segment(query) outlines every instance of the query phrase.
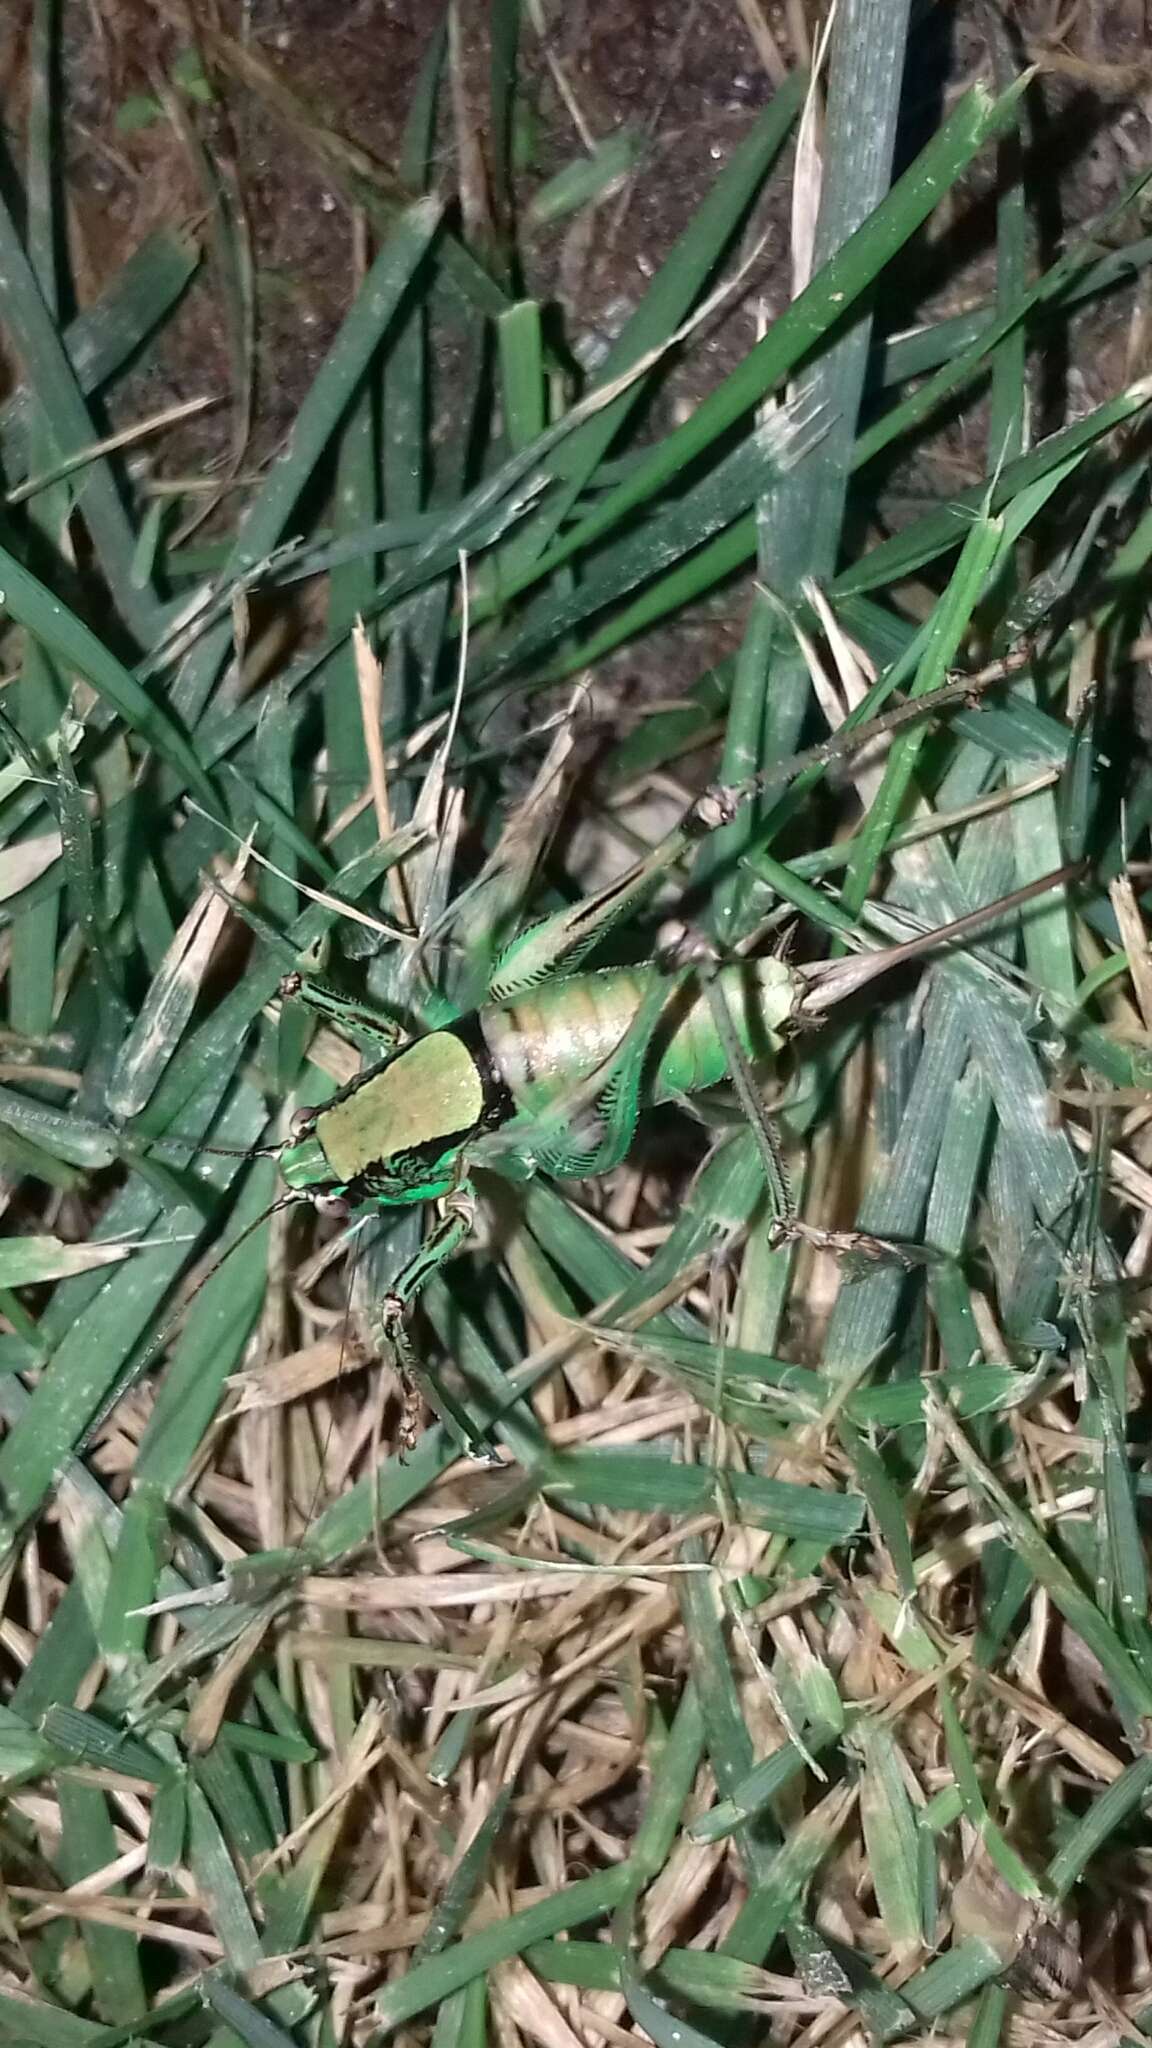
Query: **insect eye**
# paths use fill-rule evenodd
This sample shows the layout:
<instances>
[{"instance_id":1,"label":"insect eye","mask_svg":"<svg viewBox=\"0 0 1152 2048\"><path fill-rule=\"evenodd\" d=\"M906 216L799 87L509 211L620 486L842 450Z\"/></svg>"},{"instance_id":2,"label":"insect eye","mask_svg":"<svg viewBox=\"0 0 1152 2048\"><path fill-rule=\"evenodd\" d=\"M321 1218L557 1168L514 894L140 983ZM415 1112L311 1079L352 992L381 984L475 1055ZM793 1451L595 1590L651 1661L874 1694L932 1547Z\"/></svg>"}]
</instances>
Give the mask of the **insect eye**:
<instances>
[{"instance_id":1,"label":"insect eye","mask_svg":"<svg viewBox=\"0 0 1152 2048\"><path fill-rule=\"evenodd\" d=\"M293 1112L290 1121L290 1131L293 1139L300 1139L310 1134L314 1127L316 1115L315 1109L311 1107L302 1107Z\"/></svg>"}]
</instances>

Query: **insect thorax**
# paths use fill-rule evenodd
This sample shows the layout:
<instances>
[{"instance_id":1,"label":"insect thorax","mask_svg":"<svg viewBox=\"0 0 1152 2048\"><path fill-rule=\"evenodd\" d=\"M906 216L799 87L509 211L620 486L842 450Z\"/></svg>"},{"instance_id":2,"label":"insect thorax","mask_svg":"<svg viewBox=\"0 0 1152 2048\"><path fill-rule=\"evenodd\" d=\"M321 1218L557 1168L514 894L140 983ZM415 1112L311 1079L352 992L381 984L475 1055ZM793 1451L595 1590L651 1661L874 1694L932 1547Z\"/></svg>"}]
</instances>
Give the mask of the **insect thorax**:
<instances>
[{"instance_id":1,"label":"insect thorax","mask_svg":"<svg viewBox=\"0 0 1152 2048\"><path fill-rule=\"evenodd\" d=\"M312 1194L341 1191L351 1198L401 1202L430 1199L447 1192L455 1174L463 1147L479 1127L485 1112L484 1088L474 1057L456 1033L440 1030L415 1039L344 1089L317 1114L310 1133L284 1154L281 1164L286 1182Z\"/></svg>"}]
</instances>

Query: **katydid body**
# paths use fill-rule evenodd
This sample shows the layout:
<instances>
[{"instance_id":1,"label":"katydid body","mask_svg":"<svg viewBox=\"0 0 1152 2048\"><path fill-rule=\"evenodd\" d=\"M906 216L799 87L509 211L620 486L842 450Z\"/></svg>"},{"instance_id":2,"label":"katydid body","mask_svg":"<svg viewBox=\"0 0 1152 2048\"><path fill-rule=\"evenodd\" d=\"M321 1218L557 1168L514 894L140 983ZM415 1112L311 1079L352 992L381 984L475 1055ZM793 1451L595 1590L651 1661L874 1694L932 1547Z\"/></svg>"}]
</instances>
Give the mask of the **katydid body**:
<instances>
[{"instance_id":1,"label":"katydid body","mask_svg":"<svg viewBox=\"0 0 1152 2048\"><path fill-rule=\"evenodd\" d=\"M545 1111L562 1091L606 1068L637 1015L654 970L624 970L587 973L547 983L518 1002L492 1005L479 1012L477 1023L519 1111L530 1113ZM670 990L654 1029L650 1070L641 1093L645 1102L657 1104L707 1089L730 1077L727 1060L705 992L696 977ZM802 989L782 960L770 958L739 963L721 969L717 979L737 1027L744 1054L758 1067L780 1049L784 1032Z\"/></svg>"},{"instance_id":2,"label":"katydid body","mask_svg":"<svg viewBox=\"0 0 1152 2048\"><path fill-rule=\"evenodd\" d=\"M587 1151L553 1127L535 1160L532 1130L599 1074L610 1088L614 1063L651 994L656 969L621 969L582 974L546 983L513 1002L494 1003L397 1049L317 1112L300 1112L296 1140L280 1161L286 1184L312 1198L388 1206L440 1198L460 1186L478 1142L487 1134L505 1131L524 1168L539 1163L564 1176L586 1172ZM651 1020L649 1055L625 1115L630 1122L640 1107L701 1091L729 1078L729 1063L705 992L694 978L663 981L663 1000ZM746 1057L759 1066L777 1050L800 991L791 972L780 960L768 959L723 968L718 977ZM517 1146L513 1120L523 1122L523 1144Z\"/></svg>"},{"instance_id":3,"label":"katydid body","mask_svg":"<svg viewBox=\"0 0 1152 2048\"><path fill-rule=\"evenodd\" d=\"M756 1066L775 1050L803 995L803 981L777 959L740 963L698 979L663 976L652 967L579 974L573 970L685 854L767 788L784 788L802 770L825 764L1010 672L1018 656L983 676L950 683L929 699L901 705L870 724L847 728L745 783L707 789L657 846L604 888L524 929L497 960L488 981L489 1003L397 1049L397 1030L298 975L288 976L283 992L302 996L362 1041L389 1048L387 1057L320 1110L298 1112L292 1142L280 1157L288 1188L305 1199L386 1207L448 1197L460 1189L484 1139L504 1129L511 1140L498 1149L505 1171L524 1173L542 1166L564 1178L607 1172L627 1151L641 1101L658 1102L704 1089L730 1076L733 1051ZM598 1142L566 1137L561 1121L565 1096L590 1084L602 1073L607 1128ZM714 999L718 994L727 1024L719 1030ZM549 1125L543 1141L532 1134L533 1121Z\"/></svg>"},{"instance_id":4,"label":"katydid body","mask_svg":"<svg viewBox=\"0 0 1152 2048\"><path fill-rule=\"evenodd\" d=\"M464 1243L476 1217L472 1168L487 1163L514 1180L542 1170L567 1178L604 1173L624 1159L642 1107L697 1092L728 1078L732 1063L716 1023L714 1003L720 997L735 1053L757 1071L770 1062L802 994L802 985L783 962L771 958L722 967L710 982L693 972L668 975L656 967L599 971L533 983L512 999L496 1000L392 1050L320 1108L299 1110L280 1165L290 1196L344 1213L437 1201L440 1215L380 1305L382 1326L406 1383L419 1382L469 1454L486 1457L449 1395L420 1375L405 1328L406 1311L431 1277ZM292 975L284 986L339 1019L340 1000ZM504 985L518 978L508 956L504 963ZM352 1012L364 1037L365 1015Z\"/></svg>"},{"instance_id":5,"label":"katydid body","mask_svg":"<svg viewBox=\"0 0 1152 2048\"><path fill-rule=\"evenodd\" d=\"M284 978L281 994L300 997L378 1058L326 1104L296 1111L289 1141L277 1151L289 1202L308 1202L344 1215L433 1202L440 1211L416 1254L399 1272L381 1305L381 1322L403 1375L418 1377L404 1316L428 1280L465 1242L476 1214L472 1170L485 1165L514 1180L542 1171L567 1179L605 1174L624 1160L642 1109L732 1081L761 1141L768 1187L787 1221L790 1199L758 1087L796 1018L826 1009L837 991L813 986L822 969L793 968L777 958L721 963L706 948L694 965L580 971L584 958L701 839L733 818L743 803L939 707L970 696L1020 663L1016 658L833 738L740 785L708 789L656 847L604 888L529 925L485 969L480 1003L402 1043L399 1027L296 972ZM887 951L884 962L913 955L1066 879L1064 873L1044 878L947 930ZM422 1383L464 1448L483 1455L445 1390ZM850 961L841 961L849 986L860 977Z\"/></svg>"}]
</instances>

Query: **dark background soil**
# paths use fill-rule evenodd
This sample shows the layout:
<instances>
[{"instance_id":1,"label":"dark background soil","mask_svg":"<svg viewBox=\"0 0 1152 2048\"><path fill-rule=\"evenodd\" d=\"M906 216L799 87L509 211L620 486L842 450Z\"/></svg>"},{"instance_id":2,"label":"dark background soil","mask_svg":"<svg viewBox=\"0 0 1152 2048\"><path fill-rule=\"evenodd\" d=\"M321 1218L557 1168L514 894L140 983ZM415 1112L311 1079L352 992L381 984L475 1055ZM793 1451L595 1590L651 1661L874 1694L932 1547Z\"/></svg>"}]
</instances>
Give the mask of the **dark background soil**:
<instances>
[{"instance_id":1,"label":"dark background soil","mask_svg":"<svg viewBox=\"0 0 1152 2048\"><path fill-rule=\"evenodd\" d=\"M210 257L148 365L118 390L110 410L121 421L209 392L221 403L172 431L154 457L163 476L251 474L275 453L350 302L370 243L354 186L357 161L382 189L395 185L403 129L422 61L442 15L434 0L188 0L62 0L66 62L65 122L71 268L81 300L93 296L153 226L188 219L203 221ZM555 325L575 360L594 364L773 90L773 78L800 55L814 24L808 0L534 0L523 9L516 119L515 236L507 235L492 174L488 105L489 17L484 0L461 0L456 118L441 119L433 182L446 194L461 185L470 238L499 273L514 238L521 270L512 285L556 307ZM1099 213L1149 154L1149 67L1144 0L1063 6L1018 7L1005 20L1020 55L1039 59L1030 171L1039 239L1050 255L1064 232ZM740 358L790 292L787 178L771 182L745 246L759 248L744 289L667 382L663 423L685 411ZM880 320L899 327L924 310L952 310L990 295L992 210L979 205L980 177L934 229L917 286L906 271L878 307ZM928 8L917 19L905 81L909 150L958 90L987 67L985 0ZM1146 350L1130 292L1078 321L1056 394L1043 395L1045 430L1144 371ZM625 124L645 139L641 163L617 191L553 227L524 226L533 195L553 172L583 154L582 136L601 139ZM237 397L244 342L221 262L212 258L213 203L195 133L205 140L254 263L256 313L250 430ZM979 412L941 433L931 458L892 480L892 519L899 520L901 495L953 490L984 473ZM694 675L733 640L743 608L734 595L652 643L659 668ZM29 68L30 1L4 10L0 47L8 148L19 167ZM196 50L213 89L203 100L170 94L179 117L138 120L142 97L160 98ZM442 360L438 405L451 413L451 357ZM550 22L547 52L531 26L534 15Z\"/></svg>"}]
</instances>

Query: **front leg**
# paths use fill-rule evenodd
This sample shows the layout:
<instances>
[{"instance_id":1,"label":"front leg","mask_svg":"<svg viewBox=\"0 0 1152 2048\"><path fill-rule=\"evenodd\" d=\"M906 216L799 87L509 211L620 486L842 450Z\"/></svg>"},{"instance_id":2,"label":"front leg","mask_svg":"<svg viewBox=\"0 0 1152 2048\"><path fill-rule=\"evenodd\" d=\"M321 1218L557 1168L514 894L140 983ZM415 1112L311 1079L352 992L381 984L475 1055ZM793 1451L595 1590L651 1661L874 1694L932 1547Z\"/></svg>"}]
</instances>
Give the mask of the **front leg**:
<instances>
[{"instance_id":1,"label":"front leg","mask_svg":"<svg viewBox=\"0 0 1152 2048\"><path fill-rule=\"evenodd\" d=\"M402 1456L416 1445L421 1396L465 1455L486 1464L499 1463L498 1456L479 1434L466 1410L419 1362L407 1330L407 1314L429 1280L453 1257L470 1235L475 1219L477 1198L472 1183L463 1177L444 1200L443 1213L410 1261L401 1270L380 1304L380 1333L391 1348L404 1399L399 1446Z\"/></svg>"},{"instance_id":2,"label":"front leg","mask_svg":"<svg viewBox=\"0 0 1152 2048\"><path fill-rule=\"evenodd\" d=\"M475 1219L477 1200L474 1188L468 1178L461 1178L444 1199L443 1212L414 1255L399 1271L391 1289L384 1296L381 1310L386 1330L391 1339L393 1329L402 1325L410 1307L429 1280L460 1248L471 1232Z\"/></svg>"},{"instance_id":3,"label":"front leg","mask_svg":"<svg viewBox=\"0 0 1152 2048\"><path fill-rule=\"evenodd\" d=\"M281 979L278 992L283 1000L299 1000L317 1015L329 1022L362 1051L380 1059L395 1050L403 1042L404 1034L398 1021L366 1009L322 981L294 970Z\"/></svg>"}]
</instances>

